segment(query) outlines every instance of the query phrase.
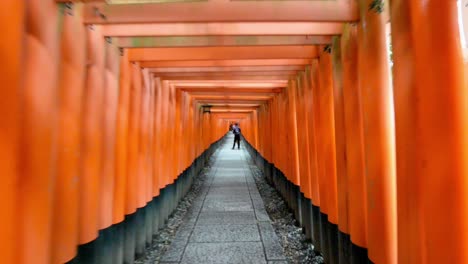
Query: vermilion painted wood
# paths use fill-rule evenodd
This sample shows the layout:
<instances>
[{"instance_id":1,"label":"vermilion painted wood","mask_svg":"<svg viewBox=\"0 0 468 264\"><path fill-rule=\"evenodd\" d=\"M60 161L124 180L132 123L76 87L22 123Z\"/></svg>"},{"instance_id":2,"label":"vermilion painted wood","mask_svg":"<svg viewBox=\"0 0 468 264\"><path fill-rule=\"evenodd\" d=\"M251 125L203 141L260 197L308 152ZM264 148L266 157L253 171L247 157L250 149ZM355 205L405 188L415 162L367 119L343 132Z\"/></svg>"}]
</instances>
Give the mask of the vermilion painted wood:
<instances>
[{"instance_id":1,"label":"vermilion painted wood","mask_svg":"<svg viewBox=\"0 0 468 264\"><path fill-rule=\"evenodd\" d=\"M208 72L240 72L244 71L251 72L260 72L293 71L300 71L304 67L301 65L282 65L280 66L226 66L220 67L222 66L214 67L168 67L150 68L150 72L155 73L178 73L199 72L205 73Z\"/></svg>"},{"instance_id":2,"label":"vermilion painted wood","mask_svg":"<svg viewBox=\"0 0 468 264\"><path fill-rule=\"evenodd\" d=\"M288 94L289 106L288 112L290 115L290 124L289 129L291 129L289 134L291 137L289 140L289 145L292 147L290 155L291 155L291 161L287 164L291 166L291 173L290 177L292 177L292 182L298 186L301 184L300 181L299 153L298 129L297 110L298 112L297 105L297 89L298 83L294 78L291 82L291 86L287 90Z\"/></svg>"},{"instance_id":3,"label":"vermilion painted wood","mask_svg":"<svg viewBox=\"0 0 468 264\"><path fill-rule=\"evenodd\" d=\"M321 36L338 35L342 33L343 24L339 22L237 22L233 22L183 23L164 23L112 24L103 26L103 32L105 36L118 37L172 36L170 37L179 36L185 37L196 36L214 36L218 37L223 36L285 36L289 35L298 36ZM245 43L245 46L250 46L252 42L257 41L256 37L249 40L245 40L242 44L243 38L237 38L234 46L238 46ZM180 43L185 39L177 38L174 42ZM314 44L314 43L306 42L301 45ZM294 45L294 43L285 43L288 45ZM193 39L192 42L196 43L197 39ZM225 46L223 45L210 45L213 46ZM171 39L165 41L170 43ZM214 39L209 39L212 43ZM272 45L268 43L264 45Z\"/></svg>"},{"instance_id":4,"label":"vermilion painted wood","mask_svg":"<svg viewBox=\"0 0 468 264\"><path fill-rule=\"evenodd\" d=\"M129 37L113 37L112 40L118 46L124 48L145 48L168 47L200 47L223 46L254 46L301 45L308 45L327 44L331 43L331 36L298 36L288 32L289 35L285 35L279 36L275 35L265 36L248 35L222 36L206 36L205 34L202 36L188 36L184 34L184 36L159 36L153 37L153 34L144 33L152 37L131 36ZM290 24L289 30L297 28L293 24ZM157 30L154 34L160 34ZM326 25L326 23L321 23L321 25ZM189 30L186 34L190 34ZM340 31L335 34L342 33ZM265 34L265 32L261 32L261 34ZM124 31L123 32L128 33L128 31Z\"/></svg>"},{"instance_id":5,"label":"vermilion painted wood","mask_svg":"<svg viewBox=\"0 0 468 264\"><path fill-rule=\"evenodd\" d=\"M161 178L160 185L160 189L164 188L168 184L172 175L168 175L168 151L167 151L169 143L169 133L168 129L169 125L169 119L170 103L169 101L170 93L167 81L163 81L162 84L162 102L161 100L162 105L161 128L161 155L160 162L161 160L160 173Z\"/></svg>"},{"instance_id":6,"label":"vermilion painted wood","mask_svg":"<svg viewBox=\"0 0 468 264\"><path fill-rule=\"evenodd\" d=\"M58 17L57 7L53 1L36 1L28 1L28 7L25 11L25 28L26 36L21 40L26 55L22 69L24 85L19 91L22 102L21 132L19 141L20 157L18 168L20 175L16 184L18 194L16 198L19 229L16 234L19 241L17 263L34 263L43 264L50 262L51 250L52 213L53 187L56 169L53 165L56 155L56 125L58 109L57 99L58 95L58 73L59 43L57 27Z\"/></svg>"},{"instance_id":7,"label":"vermilion painted wood","mask_svg":"<svg viewBox=\"0 0 468 264\"><path fill-rule=\"evenodd\" d=\"M349 234L349 210L348 202L350 193L349 193L347 165L346 156L346 129L344 121L344 109L343 86L343 67L341 59L342 55L341 44L341 38L335 37L333 41L332 50L332 62L334 86L333 88L335 140L336 166L337 191L338 213L338 227L341 232Z\"/></svg>"},{"instance_id":8,"label":"vermilion painted wood","mask_svg":"<svg viewBox=\"0 0 468 264\"><path fill-rule=\"evenodd\" d=\"M286 3L268 2L248 2L234 1L228 2L218 1L210 2L174 3L162 5L160 4L134 4L106 6L102 3L91 3L86 6L85 22L93 24L108 23L118 24L125 23L153 23L170 22L175 23L198 22L212 21L216 22L237 21L256 21L260 22L271 21L354 21L359 19L357 6L356 3L350 3L344 0L329 2L290 2ZM105 16L105 19L96 15L95 7Z\"/></svg>"},{"instance_id":9,"label":"vermilion painted wood","mask_svg":"<svg viewBox=\"0 0 468 264\"><path fill-rule=\"evenodd\" d=\"M300 182L300 188L306 198L310 199L310 174L309 153L308 130L308 126L307 113L305 110L305 93L308 85L307 81L308 81L305 77L305 73L301 72L297 78L296 101L297 123L298 145L299 154Z\"/></svg>"},{"instance_id":10,"label":"vermilion painted wood","mask_svg":"<svg viewBox=\"0 0 468 264\"><path fill-rule=\"evenodd\" d=\"M80 229L79 243L82 244L90 242L96 238L99 227L99 209L101 166L103 132L103 117L104 75L104 47L105 43L100 34L100 27L86 28L87 38L87 57L88 65L86 75L83 115L82 145L81 158L80 203L79 219Z\"/></svg>"},{"instance_id":11,"label":"vermilion painted wood","mask_svg":"<svg viewBox=\"0 0 468 264\"><path fill-rule=\"evenodd\" d=\"M137 177L137 185L136 189L138 190L137 199L137 208L143 208L147 202L146 191L148 171L147 170L147 164L149 140L149 116L151 96L150 91L150 85L148 80L149 76L144 76L148 74L147 70L139 71L138 73L138 77L141 81L140 108L138 131L139 136L138 145L138 168L134 173L134 177Z\"/></svg>"},{"instance_id":12,"label":"vermilion painted wood","mask_svg":"<svg viewBox=\"0 0 468 264\"><path fill-rule=\"evenodd\" d=\"M129 130L130 110L131 90L130 92L132 67L128 60L128 53L124 52L120 60L119 89L119 97L116 124L116 141L115 150L116 154L115 161L115 173L113 205L113 223L119 223L124 220L127 195L127 180L128 166Z\"/></svg>"},{"instance_id":13,"label":"vermilion painted wood","mask_svg":"<svg viewBox=\"0 0 468 264\"><path fill-rule=\"evenodd\" d=\"M131 214L135 212L137 208L138 196L138 161L140 133L139 132L141 109L141 98L142 88L141 71L138 63L131 64L130 101L129 123L128 128L128 155L127 178L127 187L126 210L126 214Z\"/></svg>"},{"instance_id":14,"label":"vermilion painted wood","mask_svg":"<svg viewBox=\"0 0 468 264\"><path fill-rule=\"evenodd\" d=\"M157 196L160 192L161 178L160 170L161 162L161 143L162 145L161 136L161 126L162 114L161 116L162 110L162 86L160 78L154 78L155 92L155 109L154 132L155 137L153 142L154 146L153 151L154 162L153 163L153 196Z\"/></svg>"},{"instance_id":15,"label":"vermilion painted wood","mask_svg":"<svg viewBox=\"0 0 468 264\"><path fill-rule=\"evenodd\" d=\"M362 94L365 147L366 173L368 201L368 254L371 261L384 264L397 262L396 224L396 192L395 139L393 101L389 78L389 69L385 27L385 15L369 9L372 0L360 0L361 20L360 25L362 29L359 39L360 43L359 50L359 61L360 67L359 76L366 76L366 78L360 78L360 86Z\"/></svg>"},{"instance_id":16,"label":"vermilion painted wood","mask_svg":"<svg viewBox=\"0 0 468 264\"><path fill-rule=\"evenodd\" d=\"M115 165L116 121L119 96L118 91L119 84L118 81L120 56L117 47L113 46L112 44L106 43L105 50L105 69L103 74L104 82L104 98L102 107L103 111L103 118L101 122L103 123L103 131L102 135L103 147L101 169L100 175L102 184L100 186L100 220L99 229L107 228L113 224L113 208L115 177L116 172Z\"/></svg>"},{"instance_id":17,"label":"vermilion painted wood","mask_svg":"<svg viewBox=\"0 0 468 264\"><path fill-rule=\"evenodd\" d=\"M321 209L323 208L328 216L328 221L334 224L338 224L337 182L336 175L336 158L334 117L333 84L331 55L326 52L322 52L319 62L319 77L320 83L317 95L319 101L320 113L319 123L320 131L318 139L320 143L318 147L319 176L320 192Z\"/></svg>"},{"instance_id":18,"label":"vermilion painted wood","mask_svg":"<svg viewBox=\"0 0 468 264\"><path fill-rule=\"evenodd\" d=\"M320 206L319 180L318 147L318 138L319 134L318 125L319 110L317 104L318 104L316 92L315 91L319 88L318 67L318 60L313 60L310 66L310 68L306 69L307 77L309 80L310 87L307 92L306 96L308 104L307 103L308 121L308 134L309 146L310 168L310 187L312 202L312 204L316 206Z\"/></svg>"},{"instance_id":19,"label":"vermilion painted wood","mask_svg":"<svg viewBox=\"0 0 468 264\"><path fill-rule=\"evenodd\" d=\"M214 60L194 60L172 61L160 61L156 59L153 61L149 61L141 62L141 66L147 68L172 67L228 67L251 66L274 66L297 65L306 65L310 63L310 59L243 59L221 60L218 59Z\"/></svg>"},{"instance_id":20,"label":"vermilion painted wood","mask_svg":"<svg viewBox=\"0 0 468 264\"><path fill-rule=\"evenodd\" d=\"M79 16L75 17L67 14L63 17L63 29L60 39L60 54L58 87L59 87L57 131L57 158L55 164L57 172L54 193L56 197L54 200L52 222L51 263L64 263L72 259L75 255L78 242L78 216L80 185L80 165L82 117L82 112L86 59L85 49L86 41L85 29ZM77 4L75 12L79 15L81 5Z\"/></svg>"},{"instance_id":21,"label":"vermilion painted wood","mask_svg":"<svg viewBox=\"0 0 468 264\"><path fill-rule=\"evenodd\" d=\"M346 153L349 190L349 229L352 243L361 247L367 248L367 199L364 158L364 143L362 113L362 102L360 89L358 81L358 37L357 26L349 24L345 28L341 43L343 71L343 91L346 146Z\"/></svg>"},{"instance_id":22,"label":"vermilion painted wood","mask_svg":"<svg viewBox=\"0 0 468 264\"><path fill-rule=\"evenodd\" d=\"M148 137L149 137L147 149L146 160L147 175L146 186L146 202L150 202L153 198L153 194L154 192L153 188L154 184L153 169L153 163L155 162L154 151L154 136L155 138L154 129L154 122L156 113L155 112L155 89L154 78L149 74L145 74L145 81L148 83L150 91L150 102L148 123L147 127L148 131Z\"/></svg>"},{"instance_id":23,"label":"vermilion painted wood","mask_svg":"<svg viewBox=\"0 0 468 264\"><path fill-rule=\"evenodd\" d=\"M261 82L281 81L282 82L287 81L290 76L289 74L287 75L276 75L264 76L266 75L260 76L251 75L243 76L213 76L209 77L203 76L179 76L163 77L162 80L166 80L172 82L178 82L187 81L195 82L218 81L229 81L231 82L236 81L240 83L244 82L248 82L252 81Z\"/></svg>"},{"instance_id":24,"label":"vermilion painted wood","mask_svg":"<svg viewBox=\"0 0 468 264\"><path fill-rule=\"evenodd\" d=\"M129 57L131 61L169 61L192 60L212 60L253 59L306 59L316 57L318 53L316 46L264 46L244 47L240 46L238 47L197 47L175 48L137 48L129 50Z\"/></svg>"},{"instance_id":25,"label":"vermilion painted wood","mask_svg":"<svg viewBox=\"0 0 468 264\"><path fill-rule=\"evenodd\" d=\"M21 107L22 94L18 92L23 88L24 45L17 45L23 41L25 34L25 4L23 1L9 0L3 2L3 7L0 11L0 24L6 33L0 42L0 59L2 62L0 65L0 83L9 89L2 89L2 95L0 98L0 112L4 119L0 124L0 136L1 140L0 157L0 169L2 176L2 183L0 187L0 224L3 228L0 229L0 254L6 263L18 263L20 245L18 243L21 239L16 235L22 227L19 221L20 214L16 214L18 189L15 187L19 180L20 174L17 168L20 157L19 141L21 128L20 125L22 116Z\"/></svg>"},{"instance_id":26,"label":"vermilion painted wood","mask_svg":"<svg viewBox=\"0 0 468 264\"><path fill-rule=\"evenodd\" d=\"M241 71L235 72L237 71L221 72L191 72L169 73L154 73L154 77L155 76L163 78L168 77L197 77L202 76L208 79L211 77L218 77L222 76L228 79L232 77L239 76L284 76L286 77L295 75L299 71L295 70L279 70L277 71Z\"/></svg>"},{"instance_id":27,"label":"vermilion painted wood","mask_svg":"<svg viewBox=\"0 0 468 264\"><path fill-rule=\"evenodd\" d=\"M467 223L468 209L466 197L467 190L468 152L468 90L466 86L467 75L464 69L457 17L457 5L455 1L443 2L433 1L405 3L401 1L394 1L391 7L394 31L393 38L394 46L394 83L398 186L398 208L399 232L398 243L401 243L398 262L407 263L418 261L429 263L436 263L443 261L454 263L463 263L468 261L468 242ZM411 229L408 235L401 233L412 228L418 228L415 232ZM410 250L418 251L415 256L410 255ZM411 212L407 211L409 207L418 209ZM408 27L401 27L406 22ZM437 24L433 19L437 16ZM417 227L412 222L418 223Z\"/></svg>"}]
</instances>

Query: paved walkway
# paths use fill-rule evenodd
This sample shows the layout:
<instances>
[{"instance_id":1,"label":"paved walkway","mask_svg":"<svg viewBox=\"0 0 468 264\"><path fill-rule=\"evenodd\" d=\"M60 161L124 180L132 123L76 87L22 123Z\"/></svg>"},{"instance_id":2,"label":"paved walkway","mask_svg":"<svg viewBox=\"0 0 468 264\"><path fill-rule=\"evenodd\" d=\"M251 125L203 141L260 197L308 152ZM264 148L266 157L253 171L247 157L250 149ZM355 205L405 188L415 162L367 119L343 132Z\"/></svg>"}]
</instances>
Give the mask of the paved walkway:
<instances>
[{"instance_id":1,"label":"paved walkway","mask_svg":"<svg viewBox=\"0 0 468 264\"><path fill-rule=\"evenodd\" d=\"M232 150L233 137L231 134L226 141L215 154L215 161L210 171L203 187L186 216L184 222L178 230L175 239L168 250L162 258L162 263L212 264L245 263L252 263L259 264L263 263L280 264L286 263L282 248L272 226L271 221L266 211L262 200L250 171L248 159L249 155L242 144L240 150Z\"/></svg>"}]
</instances>

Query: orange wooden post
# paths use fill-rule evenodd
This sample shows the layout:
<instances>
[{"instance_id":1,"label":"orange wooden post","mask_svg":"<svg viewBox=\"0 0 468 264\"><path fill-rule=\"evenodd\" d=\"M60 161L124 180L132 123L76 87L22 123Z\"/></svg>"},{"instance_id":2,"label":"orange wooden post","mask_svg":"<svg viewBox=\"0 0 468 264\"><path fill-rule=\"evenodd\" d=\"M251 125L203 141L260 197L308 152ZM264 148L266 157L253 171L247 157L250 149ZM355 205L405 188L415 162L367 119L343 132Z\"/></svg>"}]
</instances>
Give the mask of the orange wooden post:
<instances>
[{"instance_id":1,"label":"orange wooden post","mask_svg":"<svg viewBox=\"0 0 468 264\"><path fill-rule=\"evenodd\" d=\"M343 83L344 116L346 139L346 149L349 198L349 232L351 236L352 248L351 255L352 259L358 262L367 261L367 203L364 155L364 148L363 127L361 97L358 80L358 68L357 25L347 24L344 29L341 46L342 52Z\"/></svg>"},{"instance_id":2,"label":"orange wooden post","mask_svg":"<svg viewBox=\"0 0 468 264\"><path fill-rule=\"evenodd\" d=\"M169 89L167 81L162 81L161 94L161 105L162 103L161 109L162 113L161 114L161 138L160 161L161 159L159 175L160 173L160 189L164 188L169 182L168 178L169 178L167 170L168 168L168 157L167 153L168 143L168 124L169 120L168 116L169 106Z\"/></svg>"},{"instance_id":3,"label":"orange wooden post","mask_svg":"<svg viewBox=\"0 0 468 264\"><path fill-rule=\"evenodd\" d=\"M361 22L359 54L359 65L360 86L362 94L365 146L368 210L368 241L369 259L376 263L397 263L396 211L395 144L393 100L389 79L389 70L385 26L385 15L380 13L378 8L370 8L372 0L360 0L360 6Z\"/></svg>"},{"instance_id":4,"label":"orange wooden post","mask_svg":"<svg viewBox=\"0 0 468 264\"><path fill-rule=\"evenodd\" d=\"M18 195L16 204L20 229L17 235L20 241L19 248L21 252L17 263L36 263L41 264L50 262L50 253L52 210L53 192L55 169L52 165L56 156L56 122L57 114L59 41L58 36L58 11L55 1L39 1L29 1L25 19L26 23L25 29L26 37L16 45L25 44L25 62L23 70L24 86L20 93L22 98L22 111L24 115L21 120L20 157L18 166L21 175L17 183Z\"/></svg>"},{"instance_id":5,"label":"orange wooden post","mask_svg":"<svg viewBox=\"0 0 468 264\"><path fill-rule=\"evenodd\" d=\"M127 184L128 162L128 158L129 138L128 140L130 113L130 92L131 70L131 66L128 60L128 52L124 50L120 61L119 88L119 97L116 124L116 141L115 150L116 154L115 159L115 177L114 184L113 223L119 223L124 220L127 194L126 196Z\"/></svg>"},{"instance_id":6,"label":"orange wooden post","mask_svg":"<svg viewBox=\"0 0 468 264\"><path fill-rule=\"evenodd\" d=\"M119 60L120 58L118 48L109 43L106 43L105 50L106 54L105 59L104 86L104 99L101 108L103 111L103 118L101 122L103 123L102 142L102 161L100 173L101 180L100 189L100 200L99 204L101 214L99 228L102 229L109 227L113 224L113 210L114 190L115 168L115 157L116 119L118 103L118 88Z\"/></svg>"},{"instance_id":7,"label":"orange wooden post","mask_svg":"<svg viewBox=\"0 0 468 264\"><path fill-rule=\"evenodd\" d=\"M329 248L328 262L336 264L338 252L336 252L337 240L338 211L337 194L336 161L334 109L333 94L333 84L332 61L331 55L327 51L323 51L320 55L319 64L319 76L320 84L318 90L318 104L320 108L319 113L320 134L318 139L320 142L318 150L318 160L321 164L319 166L319 181L321 193L320 194L321 208L324 207L324 212L327 216L327 221L332 225L325 227L329 229L325 232L328 237L324 240L329 243L321 246Z\"/></svg>"},{"instance_id":8,"label":"orange wooden post","mask_svg":"<svg viewBox=\"0 0 468 264\"><path fill-rule=\"evenodd\" d=\"M20 218L16 211L18 206L17 201L18 190L16 186L19 180L19 153L20 125L22 117L20 105L21 95L20 91L23 87L23 73L24 46L17 43L21 43L24 37L25 17L25 5L24 1L10 0L2 2L3 6L0 10L0 24L6 34L2 38L0 42L0 81L3 87L8 87L8 89L3 89L0 99L0 111L3 120L0 124L0 137L1 141L0 156L0 169L2 176L2 184L0 184L0 224L3 228L0 229L0 254L4 263L18 263L19 250L17 233L21 227L19 222Z\"/></svg>"},{"instance_id":9,"label":"orange wooden post","mask_svg":"<svg viewBox=\"0 0 468 264\"><path fill-rule=\"evenodd\" d=\"M82 153L80 191L80 209L79 213L80 221L80 244L88 243L96 238L99 227L99 198L101 166L102 140L102 112L104 85L103 81L104 71L104 41L101 34L101 29L99 26L93 27L87 27L88 62L92 65L88 65L84 98L82 141Z\"/></svg>"},{"instance_id":10,"label":"orange wooden post","mask_svg":"<svg viewBox=\"0 0 468 264\"><path fill-rule=\"evenodd\" d=\"M281 93L280 93L272 99L271 103L272 111L272 131L276 131L280 132L280 128L278 116L279 106L279 102L281 95ZM272 137L275 137L276 143L277 144L272 145L272 162L276 168L280 169L280 163L279 165L280 159L280 154L281 154L280 150L281 142L280 140L282 135L279 133L275 136L272 135Z\"/></svg>"},{"instance_id":11,"label":"orange wooden post","mask_svg":"<svg viewBox=\"0 0 468 264\"><path fill-rule=\"evenodd\" d=\"M291 148L291 152L289 156L292 158L289 161L290 170L291 174L289 175L291 182L297 186L301 185L300 184L299 173L299 146L297 138L297 123L296 110L297 112L296 105L296 90L298 85L296 80L291 80L287 92L287 98L289 106L286 110L289 115L290 130L288 134L289 137L288 144Z\"/></svg>"},{"instance_id":12,"label":"orange wooden post","mask_svg":"<svg viewBox=\"0 0 468 264\"><path fill-rule=\"evenodd\" d=\"M141 73L140 68L138 63L133 63L131 66L131 75L130 98L130 106L128 132L128 156L127 179L127 187L126 210L126 214L131 214L135 212L137 207L138 197L137 189L138 187L138 153L139 133L138 129L140 121L141 103Z\"/></svg>"},{"instance_id":13,"label":"orange wooden post","mask_svg":"<svg viewBox=\"0 0 468 264\"><path fill-rule=\"evenodd\" d=\"M175 147L172 145L175 141L175 132L174 134L175 128L175 90L172 86L168 86L169 92L169 108L168 131L168 141L167 150L166 154L168 159L167 167L167 171L169 179L168 184L173 184L177 176L175 173L175 168L177 164L176 160L174 160Z\"/></svg>"},{"instance_id":14,"label":"orange wooden post","mask_svg":"<svg viewBox=\"0 0 468 264\"><path fill-rule=\"evenodd\" d=\"M138 74L138 82L141 87L140 102L139 107L140 109L138 129L138 144L137 142L138 150L138 161L137 169L134 173L134 175L137 179L137 185L136 189L137 193L137 208L143 208L146 204L147 201L146 196L146 186L147 168L146 164L147 160L148 142L148 138L149 129L148 124L150 101L151 101L150 94L150 90L149 83L145 81L144 74L144 70L139 69Z\"/></svg>"},{"instance_id":15,"label":"orange wooden post","mask_svg":"<svg viewBox=\"0 0 468 264\"><path fill-rule=\"evenodd\" d=\"M338 244L339 260L342 264L350 261L349 256L350 237L349 236L349 194L348 177L346 155L346 129L344 117L343 78L343 72L341 42L341 37L334 37L333 39L332 48L333 83L334 87L333 91L334 109L335 145L336 151L336 166L337 188L338 214L338 219L339 239Z\"/></svg>"},{"instance_id":16,"label":"orange wooden post","mask_svg":"<svg viewBox=\"0 0 468 264\"><path fill-rule=\"evenodd\" d=\"M154 79L150 74L146 74L145 77L150 89L149 96L150 94L148 125L147 123L148 143L146 157L146 166L147 170L146 181L146 202L152 201L153 197L153 173L154 151L153 149L154 145L154 130L155 108L155 88Z\"/></svg>"},{"instance_id":17,"label":"orange wooden post","mask_svg":"<svg viewBox=\"0 0 468 264\"><path fill-rule=\"evenodd\" d=\"M308 130L308 126L307 113L305 109L305 95L307 80L305 77L305 73L301 72L298 77L297 83L298 83L296 91L297 105L297 127L298 139L299 157L300 179L300 186L305 198L310 199L310 174L309 153Z\"/></svg>"},{"instance_id":18,"label":"orange wooden post","mask_svg":"<svg viewBox=\"0 0 468 264\"><path fill-rule=\"evenodd\" d=\"M319 109L315 104L319 103L318 102L318 98L316 98L316 92L319 87L318 68L318 59L313 59L310 68L306 69L307 71L307 77L309 81L310 86L306 94L307 99L308 125L308 132L310 167L310 188L312 204L320 208L319 176L318 166L317 147L318 121ZM317 240L316 243L320 243Z\"/></svg>"},{"instance_id":19,"label":"orange wooden post","mask_svg":"<svg viewBox=\"0 0 468 264\"><path fill-rule=\"evenodd\" d=\"M77 4L72 11L75 15L65 13L63 20L63 30L61 35L59 85L59 97L57 145L57 158L56 162L57 172L55 190L54 208L52 222L52 238L51 263L63 263L72 259L75 255L78 242L78 218L80 170L79 166L80 158L82 98L84 88L85 68L85 34L81 19L81 4Z\"/></svg>"},{"instance_id":20,"label":"orange wooden post","mask_svg":"<svg viewBox=\"0 0 468 264\"><path fill-rule=\"evenodd\" d=\"M468 90L465 84L467 78L464 69L457 17L457 1L430 1L420 2L392 1L391 6L394 58L394 88L397 149L398 195L398 263L468 263L468 202L466 198L468 191Z\"/></svg>"},{"instance_id":21,"label":"orange wooden post","mask_svg":"<svg viewBox=\"0 0 468 264\"><path fill-rule=\"evenodd\" d=\"M316 136L317 134L316 125L318 113L317 108L313 105L317 103L315 98L315 90L319 88L318 67L318 60L314 58L310 66L306 67L306 81L308 84L304 94L306 101L305 111L307 112L307 126L308 124L307 134L309 145L308 149L309 155L309 167L310 174L309 187L312 206L311 211L312 221L312 227L311 238L317 250L321 251L320 228L320 203L319 182L317 156L317 147Z\"/></svg>"},{"instance_id":22,"label":"orange wooden post","mask_svg":"<svg viewBox=\"0 0 468 264\"><path fill-rule=\"evenodd\" d=\"M161 104L162 96L162 90L161 82L160 78L154 78L155 90L155 99L154 97L155 106L154 132L153 162L152 160L153 172L153 196L158 196L160 193L161 176L160 172L161 160L161 124L162 102Z\"/></svg>"},{"instance_id":23,"label":"orange wooden post","mask_svg":"<svg viewBox=\"0 0 468 264\"><path fill-rule=\"evenodd\" d=\"M183 131L182 125L182 121L181 117L183 109L182 103L184 94L180 89L176 89L175 92L175 131L174 129L175 136L174 149L175 147L174 158L176 165L176 174L180 175L185 167L185 161L182 155L184 150L181 146L185 145L184 140L187 138L181 136Z\"/></svg>"}]
</instances>

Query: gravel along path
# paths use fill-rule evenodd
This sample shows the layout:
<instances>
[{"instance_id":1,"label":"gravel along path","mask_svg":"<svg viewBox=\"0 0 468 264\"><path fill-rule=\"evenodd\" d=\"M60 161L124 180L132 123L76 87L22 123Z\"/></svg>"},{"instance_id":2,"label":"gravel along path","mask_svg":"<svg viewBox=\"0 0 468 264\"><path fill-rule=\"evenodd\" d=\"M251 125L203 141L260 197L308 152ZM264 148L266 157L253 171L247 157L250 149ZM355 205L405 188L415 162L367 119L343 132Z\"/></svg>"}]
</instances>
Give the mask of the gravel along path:
<instances>
[{"instance_id":1,"label":"gravel along path","mask_svg":"<svg viewBox=\"0 0 468 264\"><path fill-rule=\"evenodd\" d=\"M153 236L153 241L152 246L147 248L144 256L136 260L133 264L156 264L160 263L160 259L169 247L174 238L179 227L184 222L184 218L191 207L192 203L199 195L199 194L203 189L205 181L207 178L207 174L210 170L211 165L213 161L213 156L207 165L195 179L190 190L187 194L181 201L174 212L169 218L165 226L157 234Z\"/></svg>"},{"instance_id":2,"label":"gravel along path","mask_svg":"<svg viewBox=\"0 0 468 264\"><path fill-rule=\"evenodd\" d=\"M284 249L284 253L288 259L288 263L311 263L315 264L324 263L323 257L314 252L314 247L311 242L306 240L305 236L301 228L278 191L266 182L262 172L257 166L251 164L251 171L260 194L264 202L267 212L272 220L272 224L277 234Z\"/></svg>"}]
</instances>

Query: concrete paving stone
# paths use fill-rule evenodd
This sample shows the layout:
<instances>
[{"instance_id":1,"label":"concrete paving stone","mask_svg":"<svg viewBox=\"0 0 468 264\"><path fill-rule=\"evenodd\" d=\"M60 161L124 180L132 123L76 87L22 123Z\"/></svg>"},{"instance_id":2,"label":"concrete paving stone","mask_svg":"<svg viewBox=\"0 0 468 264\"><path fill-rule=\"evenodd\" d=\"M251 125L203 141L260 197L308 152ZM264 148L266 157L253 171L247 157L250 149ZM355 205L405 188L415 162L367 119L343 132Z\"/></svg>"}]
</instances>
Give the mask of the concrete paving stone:
<instances>
[{"instance_id":1,"label":"concrete paving stone","mask_svg":"<svg viewBox=\"0 0 468 264\"><path fill-rule=\"evenodd\" d=\"M189 243L187 246L181 263L186 264L202 263L207 264L266 264L265 256L263 250L262 244L259 242L232 242L228 243Z\"/></svg>"},{"instance_id":2,"label":"concrete paving stone","mask_svg":"<svg viewBox=\"0 0 468 264\"><path fill-rule=\"evenodd\" d=\"M213 169L234 171L241 170L242 170L242 166L243 164L242 162L230 161L227 160L227 161L221 163L217 163L213 168Z\"/></svg>"},{"instance_id":3,"label":"concrete paving stone","mask_svg":"<svg viewBox=\"0 0 468 264\"><path fill-rule=\"evenodd\" d=\"M255 209L263 209L265 208L264 203L262 199L254 198L251 199L253 205Z\"/></svg>"},{"instance_id":4,"label":"concrete paving stone","mask_svg":"<svg viewBox=\"0 0 468 264\"><path fill-rule=\"evenodd\" d=\"M247 185L244 183L240 182L234 183L216 182L217 183L213 183L212 186L214 188L226 187L241 188L246 188L244 189L249 190Z\"/></svg>"},{"instance_id":5,"label":"concrete paving stone","mask_svg":"<svg viewBox=\"0 0 468 264\"><path fill-rule=\"evenodd\" d=\"M268 214L265 209L255 209L255 213L257 221L263 222L268 221L272 222L271 221L271 220Z\"/></svg>"},{"instance_id":6,"label":"concrete paving stone","mask_svg":"<svg viewBox=\"0 0 468 264\"><path fill-rule=\"evenodd\" d=\"M188 240L188 239L194 228L194 223L193 225L185 224L177 230L174 240Z\"/></svg>"},{"instance_id":7,"label":"concrete paving stone","mask_svg":"<svg viewBox=\"0 0 468 264\"><path fill-rule=\"evenodd\" d=\"M197 221L197 225L216 225L237 224L255 224L256 220L254 212L250 211L251 212L201 212Z\"/></svg>"},{"instance_id":8,"label":"concrete paving stone","mask_svg":"<svg viewBox=\"0 0 468 264\"><path fill-rule=\"evenodd\" d=\"M241 182L246 183L246 179L244 175L235 175L227 174L227 173L224 175L220 173L221 175L212 180L214 181L212 182Z\"/></svg>"},{"instance_id":9,"label":"concrete paving stone","mask_svg":"<svg viewBox=\"0 0 468 264\"><path fill-rule=\"evenodd\" d=\"M226 186L228 187L213 187L209 190L208 194L228 194L232 193L235 194L240 192L244 192L249 193L248 187L247 186L237 187L232 187Z\"/></svg>"},{"instance_id":10,"label":"concrete paving stone","mask_svg":"<svg viewBox=\"0 0 468 264\"><path fill-rule=\"evenodd\" d=\"M174 240L169 247L169 248L163 255L161 259L162 262L180 262L184 253L184 250L187 244L187 240Z\"/></svg>"},{"instance_id":11,"label":"concrete paving stone","mask_svg":"<svg viewBox=\"0 0 468 264\"><path fill-rule=\"evenodd\" d=\"M268 264L288 264L288 261L268 261Z\"/></svg>"},{"instance_id":12,"label":"concrete paving stone","mask_svg":"<svg viewBox=\"0 0 468 264\"><path fill-rule=\"evenodd\" d=\"M219 168L216 173L215 178L222 178L226 176L236 176L241 177L239 176L245 177L245 172L242 168L238 169L233 169Z\"/></svg>"},{"instance_id":13,"label":"concrete paving stone","mask_svg":"<svg viewBox=\"0 0 468 264\"><path fill-rule=\"evenodd\" d=\"M251 201L228 200L227 200L208 200L207 202L206 200L202 209L202 212L211 211L225 212L232 211L253 211L254 209L251 202Z\"/></svg>"},{"instance_id":14,"label":"concrete paving stone","mask_svg":"<svg viewBox=\"0 0 468 264\"><path fill-rule=\"evenodd\" d=\"M255 194L250 194L252 200L262 200L262 198L260 194L257 194L253 193Z\"/></svg>"},{"instance_id":15,"label":"concrete paving stone","mask_svg":"<svg viewBox=\"0 0 468 264\"><path fill-rule=\"evenodd\" d=\"M256 241L260 241L260 236L257 225L221 225L205 226L196 226L193 231L192 235L190 238L190 242L227 242Z\"/></svg>"},{"instance_id":16,"label":"concrete paving stone","mask_svg":"<svg viewBox=\"0 0 468 264\"><path fill-rule=\"evenodd\" d=\"M267 222L262 222L258 223L260 230L265 251L267 258L267 260L285 260L284 252L283 247L282 247L271 223Z\"/></svg>"},{"instance_id":17,"label":"concrete paving stone","mask_svg":"<svg viewBox=\"0 0 468 264\"><path fill-rule=\"evenodd\" d=\"M214 201L223 202L237 201L238 202L247 202L251 203L251 199L250 199L249 195L243 194L245 195L233 195L220 197L214 196L207 196L207 198L205 201L205 203Z\"/></svg>"}]
</instances>

